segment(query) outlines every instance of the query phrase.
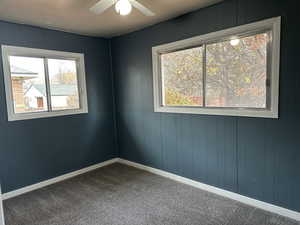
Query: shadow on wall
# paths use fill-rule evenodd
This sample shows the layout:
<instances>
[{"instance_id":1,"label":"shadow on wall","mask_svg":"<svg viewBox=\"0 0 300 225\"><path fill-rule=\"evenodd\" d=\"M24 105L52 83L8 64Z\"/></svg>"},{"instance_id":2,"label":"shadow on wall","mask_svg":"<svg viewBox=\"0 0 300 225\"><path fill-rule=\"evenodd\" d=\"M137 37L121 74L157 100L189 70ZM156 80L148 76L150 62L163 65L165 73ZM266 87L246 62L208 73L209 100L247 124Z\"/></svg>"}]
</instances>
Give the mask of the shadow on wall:
<instances>
[{"instance_id":1,"label":"shadow on wall","mask_svg":"<svg viewBox=\"0 0 300 225\"><path fill-rule=\"evenodd\" d=\"M134 161L134 162L145 163L144 160L147 156L146 157L145 151L143 151L144 148L143 141L139 139L141 136L136 134L142 130L143 124L142 126L142 121L140 121L141 123L136 122L136 120L132 119L132 121L127 121L131 119L130 118L130 117L134 118L134 114L137 114L133 112L132 113L128 113L127 118L125 118L121 115L119 115L118 125L119 131L119 145L124 147L121 148L119 153L120 157L126 159ZM131 123L135 123L135 126L128 125ZM122 150L125 146L126 151L122 151Z\"/></svg>"}]
</instances>

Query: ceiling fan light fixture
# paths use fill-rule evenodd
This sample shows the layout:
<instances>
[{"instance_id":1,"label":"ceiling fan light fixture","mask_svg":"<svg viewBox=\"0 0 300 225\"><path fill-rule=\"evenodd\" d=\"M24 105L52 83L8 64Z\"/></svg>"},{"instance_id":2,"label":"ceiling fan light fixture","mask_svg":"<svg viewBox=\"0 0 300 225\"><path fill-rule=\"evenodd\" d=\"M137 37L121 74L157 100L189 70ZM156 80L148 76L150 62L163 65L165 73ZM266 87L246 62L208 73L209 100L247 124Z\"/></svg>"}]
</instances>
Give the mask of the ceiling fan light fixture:
<instances>
[{"instance_id":1,"label":"ceiling fan light fixture","mask_svg":"<svg viewBox=\"0 0 300 225\"><path fill-rule=\"evenodd\" d=\"M130 2L128 1L130 0L120 0L116 3L115 8L116 12L123 16L130 14L130 13L132 10L132 6Z\"/></svg>"}]
</instances>

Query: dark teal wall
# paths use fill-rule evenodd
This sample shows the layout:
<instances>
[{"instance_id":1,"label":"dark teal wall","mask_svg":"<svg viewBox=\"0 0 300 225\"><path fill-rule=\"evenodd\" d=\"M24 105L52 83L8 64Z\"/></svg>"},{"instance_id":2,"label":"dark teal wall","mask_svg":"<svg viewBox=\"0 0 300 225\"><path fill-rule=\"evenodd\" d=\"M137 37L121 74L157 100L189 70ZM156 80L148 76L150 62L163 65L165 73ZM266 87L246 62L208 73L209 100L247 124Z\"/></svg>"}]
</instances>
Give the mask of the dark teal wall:
<instances>
[{"instance_id":1,"label":"dark teal wall","mask_svg":"<svg viewBox=\"0 0 300 225\"><path fill-rule=\"evenodd\" d=\"M54 50L77 52L85 54L85 59L89 112L88 114L48 118L11 122L7 122L7 116L2 65L2 59L0 59L0 178L2 185L3 192L6 192L76 170L115 157L117 153L115 148L113 108L111 71L109 51L109 40L88 37L22 25L13 24L0 21L0 44L21 46Z\"/></svg>"},{"instance_id":2,"label":"dark teal wall","mask_svg":"<svg viewBox=\"0 0 300 225\"><path fill-rule=\"evenodd\" d=\"M165 170L215 186L257 199L295 210L300 211L300 150L299 146L300 142L300 100L299 48L299 31L300 23L299 16L292 11L295 1L269 0L264 1L260 0L227 0L222 3L186 15L112 40L112 48L115 88L117 107L117 120L120 156L127 159ZM282 16L282 29L280 95L280 119L246 118L234 117L157 113L153 113L152 69L151 48L157 45L187 38L275 16Z\"/></svg>"}]
</instances>

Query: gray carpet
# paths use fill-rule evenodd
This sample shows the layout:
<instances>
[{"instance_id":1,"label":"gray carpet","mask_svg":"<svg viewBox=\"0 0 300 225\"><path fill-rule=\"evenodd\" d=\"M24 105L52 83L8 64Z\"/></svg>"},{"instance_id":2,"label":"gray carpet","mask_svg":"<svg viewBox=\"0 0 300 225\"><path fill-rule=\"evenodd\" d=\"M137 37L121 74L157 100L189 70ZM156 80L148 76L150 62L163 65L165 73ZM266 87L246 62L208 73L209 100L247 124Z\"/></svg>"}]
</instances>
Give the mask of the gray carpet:
<instances>
[{"instance_id":1,"label":"gray carpet","mask_svg":"<svg viewBox=\"0 0 300 225\"><path fill-rule=\"evenodd\" d=\"M119 164L114 164L68 180L27 194L22 195L4 202L4 209L7 225L300 225L295 221L248 206L180 183L130 167Z\"/></svg>"}]
</instances>

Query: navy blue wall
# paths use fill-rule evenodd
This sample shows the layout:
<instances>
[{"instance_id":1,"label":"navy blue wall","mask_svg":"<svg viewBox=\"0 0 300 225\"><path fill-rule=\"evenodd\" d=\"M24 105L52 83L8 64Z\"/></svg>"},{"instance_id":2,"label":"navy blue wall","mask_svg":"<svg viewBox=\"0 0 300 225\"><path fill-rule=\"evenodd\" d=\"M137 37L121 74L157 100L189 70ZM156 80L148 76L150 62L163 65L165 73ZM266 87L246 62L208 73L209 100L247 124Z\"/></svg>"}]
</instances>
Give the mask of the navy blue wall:
<instances>
[{"instance_id":1,"label":"navy blue wall","mask_svg":"<svg viewBox=\"0 0 300 225\"><path fill-rule=\"evenodd\" d=\"M124 158L168 171L234 192L291 209L300 211L300 147L300 111L299 104L300 94L299 90L300 78L298 62L299 58L299 16L292 11L295 1L269 0L238 0L227 0L222 3L186 15L112 40L112 48L115 88L117 107L117 120L120 156ZM280 91L280 119L246 118L234 117L157 113L153 112L152 70L151 47L161 44L183 39L275 16L282 16L282 41Z\"/></svg>"},{"instance_id":2,"label":"navy blue wall","mask_svg":"<svg viewBox=\"0 0 300 225\"><path fill-rule=\"evenodd\" d=\"M109 40L88 37L22 25L0 22L0 44L21 46L54 50L77 52L85 54L85 60L89 110L88 114L11 122L7 122L7 116L2 65L2 58L0 65L0 179L2 184L3 192L6 192L47 179L103 161L115 157L117 153L115 148L112 91L111 68L110 63L109 44Z\"/></svg>"}]
</instances>

